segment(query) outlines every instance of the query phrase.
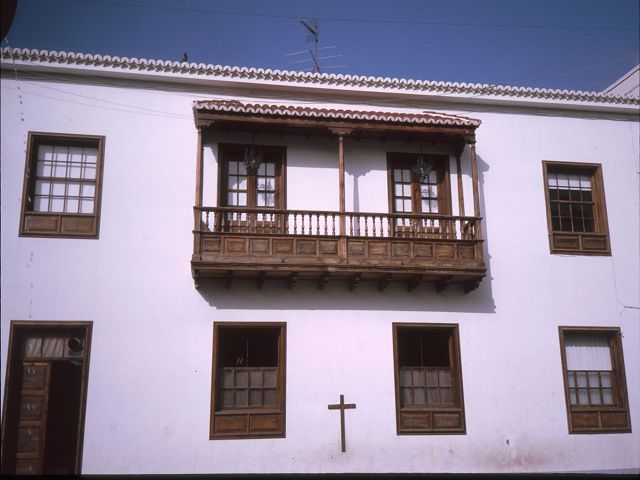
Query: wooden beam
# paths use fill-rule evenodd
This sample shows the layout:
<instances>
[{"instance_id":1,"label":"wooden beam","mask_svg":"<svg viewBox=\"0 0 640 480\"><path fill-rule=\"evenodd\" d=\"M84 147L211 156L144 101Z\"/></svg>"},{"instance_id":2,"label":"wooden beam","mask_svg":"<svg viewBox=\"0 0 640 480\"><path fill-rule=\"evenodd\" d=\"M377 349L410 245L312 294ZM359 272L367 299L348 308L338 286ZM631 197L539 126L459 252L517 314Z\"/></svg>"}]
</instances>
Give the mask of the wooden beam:
<instances>
[{"instance_id":1,"label":"wooden beam","mask_svg":"<svg viewBox=\"0 0 640 480\"><path fill-rule=\"evenodd\" d=\"M407 291L410 292L416 289L420 284L422 280L422 276L418 275L410 279L407 283Z\"/></svg>"},{"instance_id":2,"label":"wooden beam","mask_svg":"<svg viewBox=\"0 0 640 480\"><path fill-rule=\"evenodd\" d=\"M450 277L446 277L439 279L435 284L435 289L437 293L439 293L443 291L450 286L452 282L452 278Z\"/></svg>"},{"instance_id":3,"label":"wooden beam","mask_svg":"<svg viewBox=\"0 0 640 480\"><path fill-rule=\"evenodd\" d=\"M329 272L325 272L321 277L318 285L320 290L321 290L325 289L328 285L329 281L329 276L330 276Z\"/></svg>"},{"instance_id":4,"label":"wooden beam","mask_svg":"<svg viewBox=\"0 0 640 480\"><path fill-rule=\"evenodd\" d=\"M389 285L391 280L391 274L387 274L378 281L378 290L381 291L385 290Z\"/></svg>"},{"instance_id":5,"label":"wooden beam","mask_svg":"<svg viewBox=\"0 0 640 480\"><path fill-rule=\"evenodd\" d=\"M355 290L358 286L360 282L361 278L361 274L357 274L352 276L349 278L349 284L348 289L351 291Z\"/></svg>"}]
</instances>

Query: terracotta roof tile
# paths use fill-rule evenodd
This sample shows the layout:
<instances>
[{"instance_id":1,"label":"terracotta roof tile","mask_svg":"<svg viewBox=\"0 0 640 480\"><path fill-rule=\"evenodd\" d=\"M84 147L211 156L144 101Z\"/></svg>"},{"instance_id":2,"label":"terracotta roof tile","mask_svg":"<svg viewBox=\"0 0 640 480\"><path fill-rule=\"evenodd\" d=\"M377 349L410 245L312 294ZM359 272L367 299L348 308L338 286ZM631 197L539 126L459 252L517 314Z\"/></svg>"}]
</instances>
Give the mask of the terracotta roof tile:
<instances>
[{"instance_id":1,"label":"terracotta roof tile","mask_svg":"<svg viewBox=\"0 0 640 480\"><path fill-rule=\"evenodd\" d=\"M401 123L471 127L476 128L481 124L480 120L462 116L426 111L419 113L408 113L392 111L374 111L345 109L323 108L295 105L247 103L234 100L202 100L194 102L194 109L210 111L275 116L322 119L366 121L393 123Z\"/></svg>"}]
</instances>

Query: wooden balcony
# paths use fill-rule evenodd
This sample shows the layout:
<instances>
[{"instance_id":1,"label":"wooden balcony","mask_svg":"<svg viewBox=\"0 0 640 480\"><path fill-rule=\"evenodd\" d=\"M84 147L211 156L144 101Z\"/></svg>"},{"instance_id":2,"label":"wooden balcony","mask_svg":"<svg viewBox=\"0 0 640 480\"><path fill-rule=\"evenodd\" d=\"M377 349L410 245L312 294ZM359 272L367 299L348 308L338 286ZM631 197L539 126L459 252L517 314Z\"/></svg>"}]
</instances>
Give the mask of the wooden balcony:
<instances>
[{"instance_id":1,"label":"wooden balcony","mask_svg":"<svg viewBox=\"0 0 640 480\"><path fill-rule=\"evenodd\" d=\"M229 207L194 207L194 252L191 263L193 276L197 283L202 278L222 278L229 289L234 278L255 279L258 289L269 279L279 279L292 289L298 279L314 279L321 289L334 280L342 281L352 291L362 281L374 281L381 291L394 281L406 283L407 289L412 291L425 281L434 284L437 292L453 284L462 284L465 292L473 291L486 274L480 230L480 217L437 215L264 209L253 209Z\"/></svg>"}]
</instances>

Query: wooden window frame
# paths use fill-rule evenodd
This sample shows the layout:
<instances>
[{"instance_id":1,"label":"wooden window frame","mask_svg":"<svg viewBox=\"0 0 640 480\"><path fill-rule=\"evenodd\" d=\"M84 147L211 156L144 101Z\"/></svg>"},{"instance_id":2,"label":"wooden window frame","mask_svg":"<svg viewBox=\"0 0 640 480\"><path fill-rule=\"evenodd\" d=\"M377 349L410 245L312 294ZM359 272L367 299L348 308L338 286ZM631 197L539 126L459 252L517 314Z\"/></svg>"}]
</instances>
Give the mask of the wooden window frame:
<instances>
[{"instance_id":1,"label":"wooden window frame","mask_svg":"<svg viewBox=\"0 0 640 480\"><path fill-rule=\"evenodd\" d=\"M396 414L396 429L397 435L430 435L453 434L466 434L462 373L458 324L394 323L392 324L393 334L393 350ZM400 375L398 335L399 330L411 330L449 332L449 355L452 373L452 405L402 406L400 394Z\"/></svg>"},{"instance_id":2,"label":"wooden window frame","mask_svg":"<svg viewBox=\"0 0 640 480\"><path fill-rule=\"evenodd\" d=\"M11 458L13 452L12 441L9 437L13 435L13 428L9 423L9 418L14 419L18 418L17 412L21 406L16 403L15 391L19 386L16 382L20 381L20 377L14 374L16 369L15 362L21 360L18 343L23 335L32 329L58 330L65 331L73 329L84 329L83 362L83 370L80 391L81 393L78 423L78 432L76 450L74 474L80 474L82 470L82 464L88 380L91 354L92 333L93 321L29 321L13 320L10 324L4 391L2 417L2 473L12 473L15 469L15 460Z\"/></svg>"},{"instance_id":3,"label":"wooden window frame","mask_svg":"<svg viewBox=\"0 0 640 480\"><path fill-rule=\"evenodd\" d=\"M611 255L611 251L606 206L602 169L602 165L597 163L585 163L550 161L542 161L543 169L544 190L546 205L550 252L560 254L591 255L601 255L606 256ZM551 206L548 184L548 175L550 170L558 172L587 174L591 176L594 208L594 232L575 232L554 230L552 223Z\"/></svg>"},{"instance_id":4,"label":"wooden window frame","mask_svg":"<svg viewBox=\"0 0 640 480\"><path fill-rule=\"evenodd\" d=\"M275 190L274 209L286 209L286 147L282 146L262 145L253 145L253 147L264 152L275 155L279 155L279 160L276 165L275 180ZM228 188L228 163L231 150L241 153L247 144L218 143L218 196L217 200L218 206L224 207L229 206L227 198ZM255 195L256 189L255 181L256 175L248 175L247 205L243 208L264 208L252 205ZM253 178L250 182L249 178Z\"/></svg>"},{"instance_id":5,"label":"wooden window frame","mask_svg":"<svg viewBox=\"0 0 640 480\"><path fill-rule=\"evenodd\" d=\"M19 235L27 237L84 238L98 238L99 234L102 188L102 177L104 158L105 136L67 134L59 133L29 132L23 188ZM37 165L38 149L40 145L79 146L90 146L97 149L96 171L94 197L94 213L47 212L38 212L33 210L33 203L37 174ZM71 177L58 177L65 178L69 181ZM77 179L79 183L83 183L81 179Z\"/></svg>"},{"instance_id":6,"label":"wooden window frame","mask_svg":"<svg viewBox=\"0 0 640 480\"><path fill-rule=\"evenodd\" d=\"M631 433L631 426L621 334L620 327L577 327L559 326L559 335L565 396L565 402L567 413L568 430L570 434ZM610 405L571 405L570 401L565 339L566 333L571 334L601 334L609 336L609 346L611 355L613 395L616 403Z\"/></svg>"},{"instance_id":7,"label":"wooden window frame","mask_svg":"<svg viewBox=\"0 0 640 480\"><path fill-rule=\"evenodd\" d=\"M237 439L279 438L284 438L286 433L286 323L282 322L214 322L213 331L212 392L211 390L210 440ZM256 331L260 329L279 329L278 350L277 403L275 408L254 408L222 410L217 407L218 401L220 379L218 373L220 360L218 347L221 336L221 332L225 329L245 329L249 331Z\"/></svg>"},{"instance_id":8,"label":"wooden window frame","mask_svg":"<svg viewBox=\"0 0 640 480\"><path fill-rule=\"evenodd\" d=\"M393 170L397 168L405 168L412 169L416 164L419 157L422 156L428 161L433 161L436 167L438 191L438 215L450 215L451 211L451 203L450 170L449 166L450 160L449 155L443 154L424 154L400 152L387 152L387 167L389 212L396 213L403 213L395 211L394 196L394 181ZM422 213L421 200L417 193L419 189L419 185L413 177L412 180L412 213L418 214Z\"/></svg>"}]
</instances>

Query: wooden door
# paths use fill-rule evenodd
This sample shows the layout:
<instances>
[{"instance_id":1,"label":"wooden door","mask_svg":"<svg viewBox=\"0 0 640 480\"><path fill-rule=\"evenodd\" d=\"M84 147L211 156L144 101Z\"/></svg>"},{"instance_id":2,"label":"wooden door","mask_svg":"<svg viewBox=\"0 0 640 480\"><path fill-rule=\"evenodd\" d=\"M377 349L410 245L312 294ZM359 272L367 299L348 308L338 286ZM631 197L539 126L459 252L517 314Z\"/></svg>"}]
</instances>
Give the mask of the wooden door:
<instances>
[{"instance_id":1,"label":"wooden door","mask_svg":"<svg viewBox=\"0 0 640 480\"><path fill-rule=\"evenodd\" d=\"M19 415L17 435L16 460L16 474L41 474L43 465L46 428L50 379L51 375L51 362L44 362L24 361L22 369L22 383L19 396Z\"/></svg>"}]
</instances>

